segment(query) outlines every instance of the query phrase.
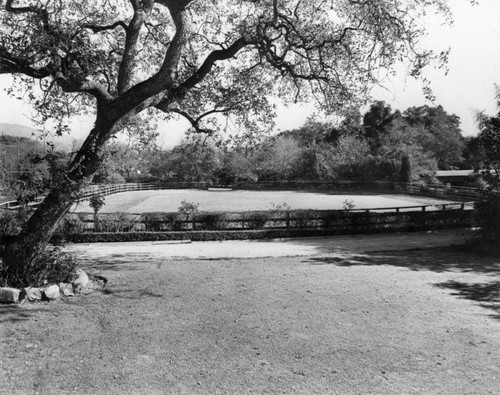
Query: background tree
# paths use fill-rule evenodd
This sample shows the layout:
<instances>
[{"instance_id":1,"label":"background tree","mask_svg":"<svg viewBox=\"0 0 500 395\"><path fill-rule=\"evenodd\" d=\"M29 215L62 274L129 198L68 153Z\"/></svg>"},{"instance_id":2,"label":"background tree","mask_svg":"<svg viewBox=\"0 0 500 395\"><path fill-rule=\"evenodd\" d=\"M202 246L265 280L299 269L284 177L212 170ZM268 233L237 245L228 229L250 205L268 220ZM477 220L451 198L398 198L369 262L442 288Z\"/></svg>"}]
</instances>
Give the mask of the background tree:
<instances>
[{"instance_id":1,"label":"background tree","mask_svg":"<svg viewBox=\"0 0 500 395\"><path fill-rule=\"evenodd\" d=\"M153 175L157 175L161 179L168 179L176 181L215 182L216 174L221 166L222 157L222 153L215 145L215 143L210 136L201 134L191 134L187 136L176 146L162 155L161 163L155 163L150 170Z\"/></svg>"},{"instance_id":2,"label":"background tree","mask_svg":"<svg viewBox=\"0 0 500 395\"><path fill-rule=\"evenodd\" d=\"M432 153L437 162L439 169L446 170L459 166L463 160L462 155L464 144L464 139L461 133L459 117L453 114L449 114L444 110L442 106L430 107L426 105L425 106L408 108L403 114L403 118L411 127L421 127L423 131L421 135L420 142L421 146L428 152Z\"/></svg>"},{"instance_id":3,"label":"background tree","mask_svg":"<svg viewBox=\"0 0 500 395\"><path fill-rule=\"evenodd\" d=\"M290 180L294 173L298 172L297 165L302 154L302 150L298 141L290 136L278 136L269 139L262 145L257 153L258 168L256 169L259 176L259 180Z\"/></svg>"},{"instance_id":4,"label":"background tree","mask_svg":"<svg viewBox=\"0 0 500 395\"><path fill-rule=\"evenodd\" d=\"M376 101L363 116L363 132L364 136L370 145L371 149L375 154L382 145L382 140L387 134L392 125L393 121L400 116L399 110L394 113L390 105L388 105L383 101Z\"/></svg>"},{"instance_id":5,"label":"background tree","mask_svg":"<svg viewBox=\"0 0 500 395\"><path fill-rule=\"evenodd\" d=\"M323 150L320 155L321 164L320 165L323 170L324 177L329 180L361 180L365 179L364 169L366 161L369 159L370 147L367 141L361 137L350 135L346 135L339 138L335 145L324 146Z\"/></svg>"},{"instance_id":6,"label":"background tree","mask_svg":"<svg viewBox=\"0 0 500 395\"><path fill-rule=\"evenodd\" d=\"M17 90L24 92L38 111L38 120L60 134L68 132L67 117L83 113L95 113L94 127L66 171L61 183L50 192L14 244L8 247L4 262L19 276L23 267L32 264L83 186L90 182L102 162L105 144L117 133L124 129L142 112L151 118L161 112L171 116L182 116L191 122L194 131L206 131L219 121L216 115L232 113L235 126L251 132L266 124L273 111L268 98L269 94L288 95L295 100L317 98L319 107L333 113L366 94L370 86L377 81L380 69L391 68L398 59L407 57L414 66L413 76L428 63L433 54L419 47L419 39L424 34L421 15L437 10L447 12L445 0L417 0L410 2L401 0L357 1L345 0L320 2L293 0L229 0L214 2L186 0L102 0L76 2L29 0L5 0L0 5L0 73L15 75L14 95Z\"/></svg>"},{"instance_id":7,"label":"background tree","mask_svg":"<svg viewBox=\"0 0 500 395\"><path fill-rule=\"evenodd\" d=\"M485 242L489 252L500 252L500 90L497 86L497 105L499 112L493 116L482 114L478 116L480 131L478 138L484 153L484 157L481 168L481 175L487 183L487 187L482 190L480 195L475 204L477 218L480 228L481 240Z\"/></svg>"},{"instance_id":8,"label":"background tree","mask_svg":"<svg viewBox=\"0 0 500 395\"><path fill-rule=\"evenodd\" d=\"M469 136L464 139L464 145L463 156L464 160L463 167L466 169L472 169L475 171L480 171L486 158L485 148L481 139L479 136Z\"/></svg>"},{"instance_id":9,"label":"background tree","mask_svg":"<svg viewBox=\"0 0 500 395\"><path fill-rule=\"evenodd\" d=\"M425 149L421 143L422 137L426 132L422 126L415 127L407 124L403 118L398 118L394 123L382 140L382 145L376 158L379 165L385 168L385 179L391 181L400 181L402 160L407 156L411 162L411 180L416 181L422 178L432 178L438 169L437 162L432 153Z\"/></svg>"}]
</instances>

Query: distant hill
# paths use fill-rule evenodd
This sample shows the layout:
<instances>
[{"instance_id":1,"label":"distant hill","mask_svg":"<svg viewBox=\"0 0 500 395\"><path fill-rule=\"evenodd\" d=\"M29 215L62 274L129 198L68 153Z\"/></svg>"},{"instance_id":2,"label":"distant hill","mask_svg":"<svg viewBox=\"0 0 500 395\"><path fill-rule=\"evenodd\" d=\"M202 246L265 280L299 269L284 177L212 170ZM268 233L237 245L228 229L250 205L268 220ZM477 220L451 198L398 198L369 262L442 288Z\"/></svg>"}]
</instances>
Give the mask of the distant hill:
<instances>
[{"instance_id":1,"label":"distant hill","mask_svg":"<svg viewBox=\"0 0 500 395\"><path fill-rule=\"evenodd\" d=\"M43 140L38 140L39 132L35 129L24 125L4 123L0 123L0 136L2 135L18 137L23 137L32 140L42 141ZM70 136L65 136L58 138L48 137L45 141L49 142L50 141L54 142L56 147L63 150L67 151L71 148L72 142L74 138Z\"/></svg>"},{"instance_id":2,"label":"distant hill","mask_svg":"<svg viewBox=\"0 0 500 395\"><path fill-rule=\"evenodd\" d=\"M0 123L0 135L4 134L5 135L9 135L17 137L23 137L32 138L37 136L37 131L33 128L17 124Z\"/></svg>"}]
</instances>

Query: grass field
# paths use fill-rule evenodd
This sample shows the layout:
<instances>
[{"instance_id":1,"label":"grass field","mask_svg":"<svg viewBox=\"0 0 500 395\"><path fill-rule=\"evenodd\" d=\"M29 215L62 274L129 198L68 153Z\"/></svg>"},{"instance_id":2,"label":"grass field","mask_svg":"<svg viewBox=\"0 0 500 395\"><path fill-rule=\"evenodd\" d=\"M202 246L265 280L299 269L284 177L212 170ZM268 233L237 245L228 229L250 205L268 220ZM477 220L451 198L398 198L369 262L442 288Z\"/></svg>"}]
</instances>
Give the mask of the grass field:
<instances>
[{"instance_id":1,"label":"grass field","mask_svg":"<svg viewBox=\"0 0 500 395\"><path fill-rule=\"evenodd\" d=\"M199 204L199 211L252 211L273 209L273 205L281 205L285 203L292 209L343 209L345 200L353 202L356 209L415 206L426 204L434 204L451 202L442 200L403 195L337 195L330 192L284 191L263 191L221 190L211 191L189 189L179 190L143 191L129 192L107 196L105 205L100 211L101 213L120 212L133 213L156 212L176 212L183 200ZM87 201L74 208L74 212L93 212Z\"/></svg>"}]
</instances>

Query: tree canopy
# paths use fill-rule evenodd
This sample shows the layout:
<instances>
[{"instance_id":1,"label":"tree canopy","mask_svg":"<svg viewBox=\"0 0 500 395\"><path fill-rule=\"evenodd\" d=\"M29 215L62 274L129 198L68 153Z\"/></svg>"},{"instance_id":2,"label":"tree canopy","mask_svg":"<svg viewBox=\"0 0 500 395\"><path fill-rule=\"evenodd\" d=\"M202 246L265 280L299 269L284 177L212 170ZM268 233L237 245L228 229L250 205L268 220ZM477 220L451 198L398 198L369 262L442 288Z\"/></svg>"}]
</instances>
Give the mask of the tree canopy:
<instances>
[{"instance_id":1,"label":"tree canopy","mask_svg":"<svg viewBox=\"0 0 500 395\"><path fill-rule=\"evenodd\" d=\"M231 112L239 116L242 126L252 127L271 111L268 96L288 94L292 100L316 98L325 111L336 111L363 96L372 84L378 82L380 70L390 69L396 61L407 58L412 62L414 75L431 60L432 54L418 45L424 31L418 20L430 7L447 13L445 0L374 1L334 0L317 2L294 0L233 0L204 2L189 0L103 0L76 2L29 0L23 1L7 0L0 13L0 73L16 74L21 89L28 89L30 98L43 119L55 118L63 132L64 117L91 110L95 102L111 134L126 126L128 118L148 108L184 116L197 129L208 129L214 114Z\"/></svg>"}]
</instances>

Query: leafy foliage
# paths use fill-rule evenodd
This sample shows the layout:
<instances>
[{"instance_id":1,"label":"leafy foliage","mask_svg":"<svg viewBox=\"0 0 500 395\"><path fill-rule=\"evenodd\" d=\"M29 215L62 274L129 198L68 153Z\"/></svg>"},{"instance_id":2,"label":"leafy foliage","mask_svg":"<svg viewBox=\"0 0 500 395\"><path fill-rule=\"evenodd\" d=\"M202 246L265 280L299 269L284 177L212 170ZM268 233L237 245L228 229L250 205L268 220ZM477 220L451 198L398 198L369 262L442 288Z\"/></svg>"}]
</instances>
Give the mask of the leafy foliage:
<instances>
[{"instance_id":1,"label":"leafy foliage","mask_svg":"<svg viewBox=\"0 0 500 395\"><path fill-rule=\"evenodd\" d=\"M481 240L488 245L488 247L496 252L500 251L500 146L500 111L494 116L488 116L481 113L479 117L481 131L478 137L484 156L481 175L487 183L479 198L475 203L478 224L481 228ZM500 90L497 96L497 104L500 110Z\"/></svg>"},{"instance_id":2,"label":"leafy foliage","mask_svg":"<svg viewBox=\"0 0 500 395\"><path fill-rule=\"evenodd\" d=\"M92 195L89 201L89 205L93 210L96 215L105 204L105 198L103 194L98 193L93 195Z\"/></svg>"},{"instance_id":3,"label":"leafy foliage","mask_svg":"<svg viewBox=\"0 0 500 395\"><path fill-rule=\"evenodd\" d=\"M226 228L226 223L227 215L224 213L197 213L194 217L196 224L196 230L220 230Z\"/></svg>"},{"instance_id":4,"label":"leafy foliage","mask_svg":"<svg viewBox=\"0 0 500 395\"><path fill-rule=\"evenodd\" d=\"M27 265L14 267L10 265L6 265L5 262L0 263L0 283L4 286L18 287L19 288L30 286L43 286L49 284L57 284L61 282L72 282L77 263L75 255L66 253L56 246L45 250L39 254L35 260Z\"/></svg>"}]
</instances>

